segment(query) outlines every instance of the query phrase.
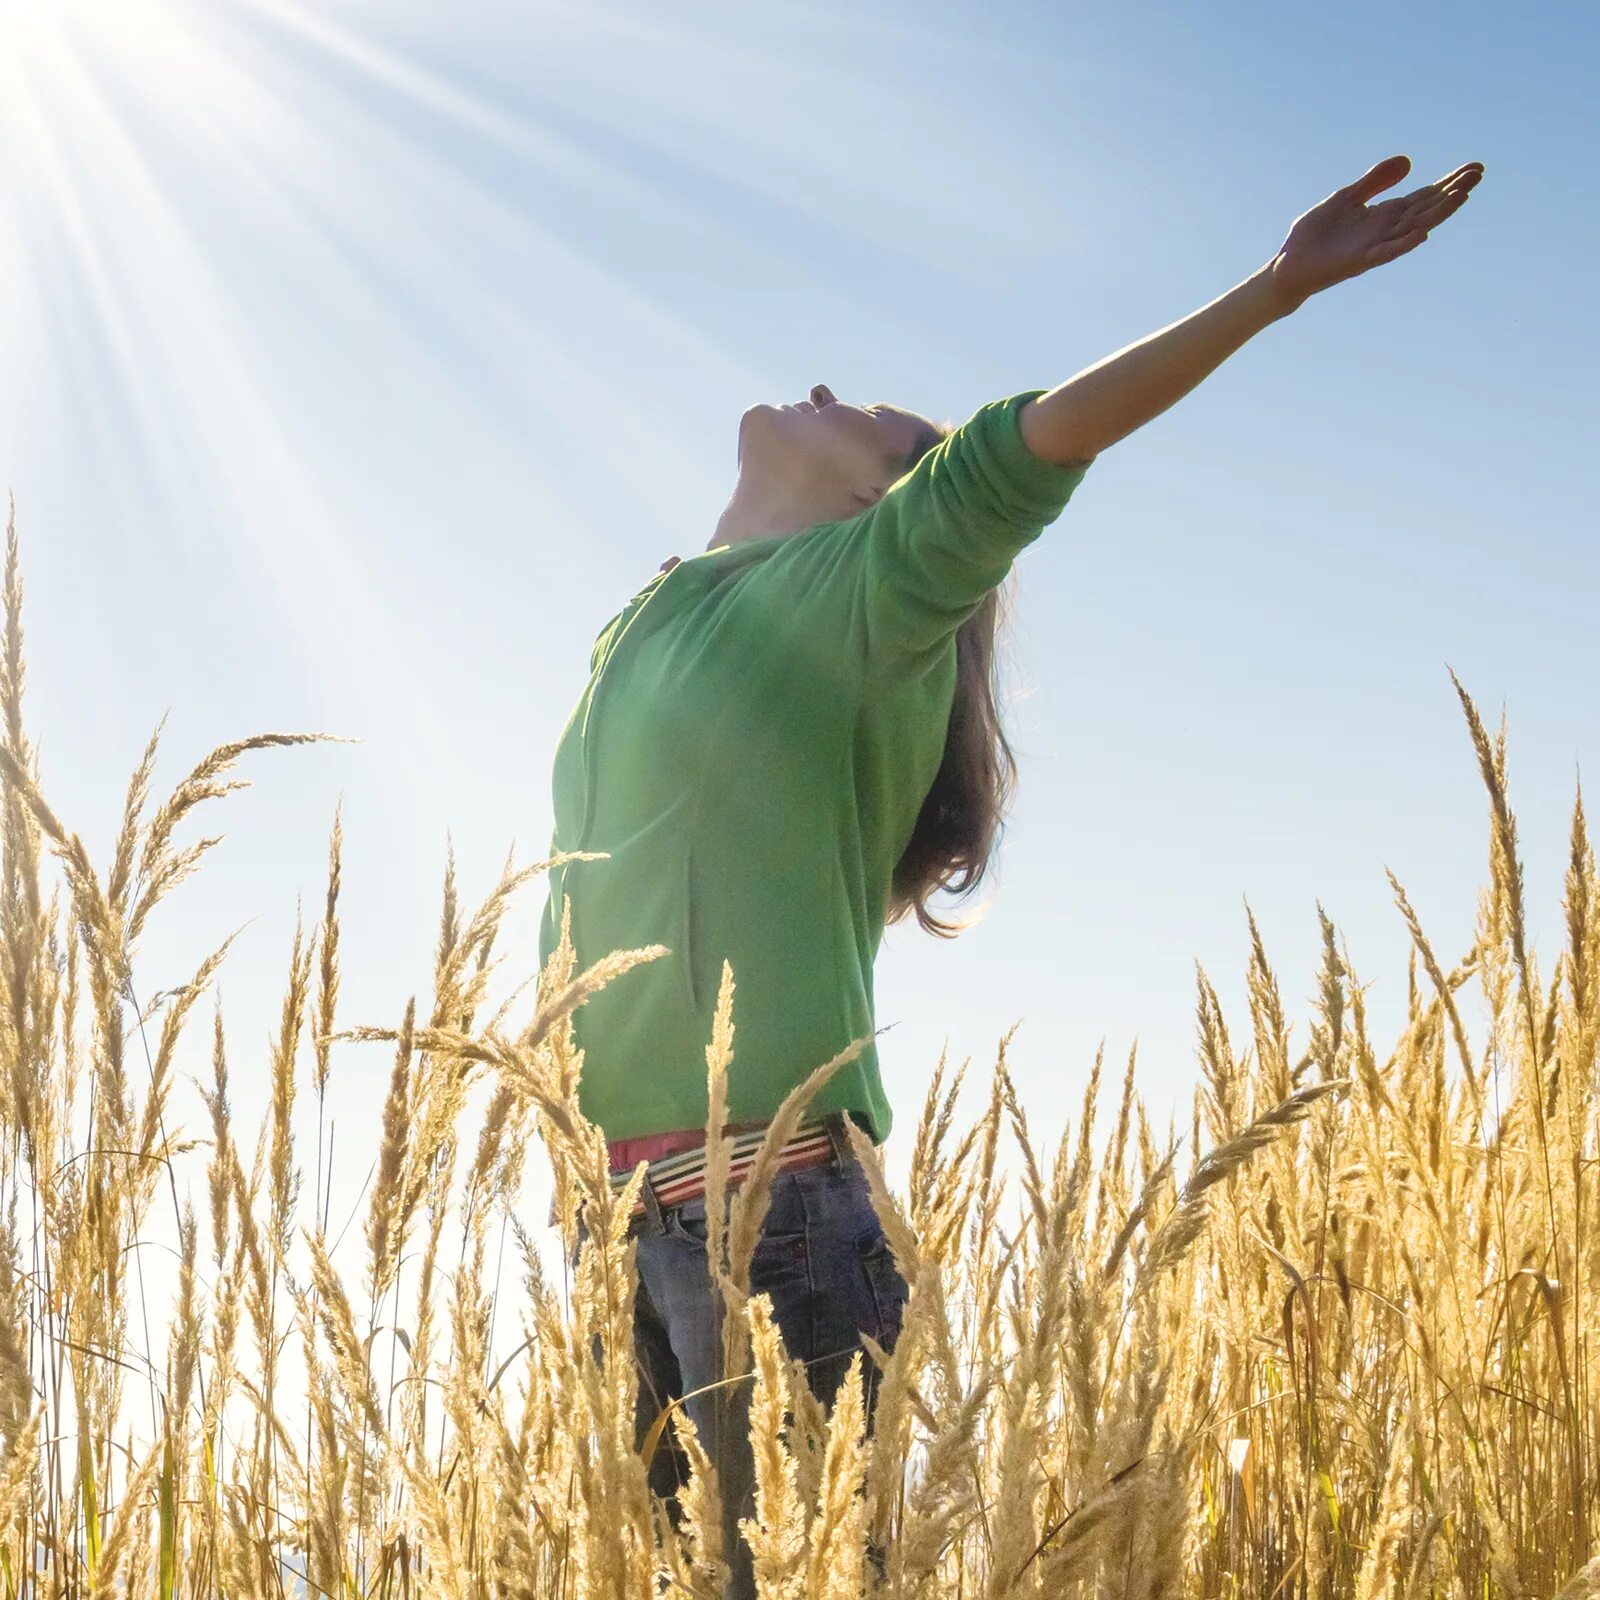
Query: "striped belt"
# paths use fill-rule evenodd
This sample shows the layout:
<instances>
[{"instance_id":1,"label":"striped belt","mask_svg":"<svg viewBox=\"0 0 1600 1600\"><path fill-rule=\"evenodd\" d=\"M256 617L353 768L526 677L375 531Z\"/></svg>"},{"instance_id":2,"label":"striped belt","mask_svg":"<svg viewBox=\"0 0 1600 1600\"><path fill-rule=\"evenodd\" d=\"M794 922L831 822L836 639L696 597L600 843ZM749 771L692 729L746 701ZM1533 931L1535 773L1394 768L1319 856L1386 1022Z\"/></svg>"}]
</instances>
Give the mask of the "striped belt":
<instances>
[{"instance_id":1,"label":"striped belt","mask_svg":"<svg viewBox=\"0 0 1600 1600\"><path fill-rule=\"evenodd\" d=\"M704 1194L706 1149L703 1129L666 1137L671 1142L696 1138L697 1143L656 1156L648 1162L640 1194L631 1214L635 1217L659 1212ZM853 1157L841 1120L833 1114L803 1125L778 1152L777 1169L787 1170L820 1164L839 1156L842 1161ZM727 1180L730 1191L748 1175L765 1136L765 1126L730 1133L731 1152ZM634 1173L637 1159L622 1167L618 1160L629 1161L628 1147L644 1141L621 1139L608 1144L612 1154L610 1182L613 1193L620 1192Z\"/></svg>"}]
</instances>

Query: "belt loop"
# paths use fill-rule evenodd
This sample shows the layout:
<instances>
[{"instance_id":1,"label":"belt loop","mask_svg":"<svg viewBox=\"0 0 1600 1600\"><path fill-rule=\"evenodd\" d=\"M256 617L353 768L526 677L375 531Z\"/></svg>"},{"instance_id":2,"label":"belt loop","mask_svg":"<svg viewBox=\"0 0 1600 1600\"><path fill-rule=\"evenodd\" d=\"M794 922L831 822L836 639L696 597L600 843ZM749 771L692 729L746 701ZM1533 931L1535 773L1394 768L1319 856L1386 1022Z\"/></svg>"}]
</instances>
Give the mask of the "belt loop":
<instances>
[{"instance_id":1,"label":"belt loop","mask_svg":"<svg viewBox=\"0 0 1600 1600\"><path fill-rule=\"evenodd\" d=\"M651 1232L656 1235L663 1235L666 1230L661 1206L647 1167L641 1187L640 1197L645 1209L645 1220Z\"/></svg>"},{"instance_id":2,"label":"belt loop","mask_svg":"<svg viewBox=\"0 0 1600 1600\"><path fill-rule=\"evenodd\" d=\"M829 1112L823 1120L829 1136L833 1151L832 1165L838 1170L844 1170L854 1159L854 1152L843 1124L843 1112Z\"/></svg>"}]
</instances>

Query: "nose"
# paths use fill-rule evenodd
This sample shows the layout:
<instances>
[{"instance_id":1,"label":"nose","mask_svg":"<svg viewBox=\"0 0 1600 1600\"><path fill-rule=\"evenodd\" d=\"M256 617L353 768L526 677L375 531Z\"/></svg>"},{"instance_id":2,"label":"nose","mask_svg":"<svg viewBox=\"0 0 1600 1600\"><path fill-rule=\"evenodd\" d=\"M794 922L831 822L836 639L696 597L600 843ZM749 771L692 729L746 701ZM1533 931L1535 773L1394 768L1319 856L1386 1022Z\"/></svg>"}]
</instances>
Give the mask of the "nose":
<instances>
[{"instance_id":1,"label":"nose","mask_svg":"<svg viewBox=\"0 0 1600 1600\"><path fill-rule=\"evenodd\" d=\"M810 392L810 398L813 404L819 408L835 402L835 397L825 384L816 384Z\"/></svg>"}]
</instances>

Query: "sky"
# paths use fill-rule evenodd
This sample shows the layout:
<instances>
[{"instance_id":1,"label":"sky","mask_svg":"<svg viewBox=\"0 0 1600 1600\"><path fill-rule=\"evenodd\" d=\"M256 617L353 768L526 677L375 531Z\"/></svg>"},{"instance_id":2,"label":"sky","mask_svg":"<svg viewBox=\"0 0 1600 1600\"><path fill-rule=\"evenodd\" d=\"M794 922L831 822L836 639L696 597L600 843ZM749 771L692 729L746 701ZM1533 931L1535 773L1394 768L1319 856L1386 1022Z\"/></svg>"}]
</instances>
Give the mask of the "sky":
<instances>
[{"instance_id":1,"label":"sky","mask_svg":"<svg viewBox=\"0 0 1600 1600\"><path fill-rule=\"evenodd\" d=\"M704 550L733 485L740 413L812 387L960 421L991 399L1053 385L1209 302L1271 259L1296 216L1391 153L1411 156L1404 192L1476 159L1487 169L1469 204L1415 252L1322 294L1257 336L1179 404L1100 455L1064 513L1021 557L1007 675L1020 790L973 929L953 942L892 928L876 966L880 1061L897 1120L886 1155L898 1180L934 1063L972 1058L965 1109L976 1116L1000 1036L1034 1133L1049 1142L1076 1118L1092 1060L1104 1045L1110 1104L1128 1055L1157 1128L1189 1129L1198 967L1218 988L1236 1048L1249 1044L1245 973L1253 911L1302 1050L1316 987L1319 904L1341 930L1385 1058L1404 1020L1408 939L1384 873L1397 874L1447 966L1466 954L1488 862L1487 803L1451 669L1493 729L1505 713L1534 947L1546 979L1562 940L1561 879L1577 782L1600 769L1600 572L1592 494L1596 338L1593 71L1600 21L1581 6L1065 6L986 0L947 4L497 3L3 0L0 458L23 545L31 718L48 798L105 863L129 773L163 715L162 789L215 743L257 731L323 730L356 741L260 755L206 828L228 837L150 928L135 978L145 993L174 986L238 927L220 983L241 1123L264 1114L267 1053L299 901L315 920L335 804L345 808L342 1024L394 1025L411 993L425 996L448 843L470 900L487 892L508 849L536 861L550 842L549 762L601 625L672 556ZM334 1221L360 1203L390 1059L386 1047L346 1045L333 1056ZM507 976L533 971L539 884L507 925ZM203 1134L204 1108L185 1082L174 1120ZM542 1225L548 1184L535 1158L526 1221Z\"/></svg>"}]
</instances>

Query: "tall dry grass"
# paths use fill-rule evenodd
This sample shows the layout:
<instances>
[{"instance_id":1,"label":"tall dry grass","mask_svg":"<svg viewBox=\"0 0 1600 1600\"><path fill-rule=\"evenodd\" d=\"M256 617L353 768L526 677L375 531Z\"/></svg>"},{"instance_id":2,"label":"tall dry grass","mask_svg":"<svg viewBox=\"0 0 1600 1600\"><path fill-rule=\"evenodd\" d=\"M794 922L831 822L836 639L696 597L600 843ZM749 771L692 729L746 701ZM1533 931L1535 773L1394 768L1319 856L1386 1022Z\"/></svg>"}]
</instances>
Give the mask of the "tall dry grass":
<instances>
[{"instance_id":1,"label":"tall dry grass","mask_svg":"<svg viewBox=\"0 0 1600 1600\"><path fill-rule=\"evenodd\" d=\"M1491 739L1464 689L1460 698L1490 799L1490 874L1467 957L1441 961L1395 882L1414 947L1405 1031L1386 1052L1369 1038L1362 985L1326 916L1309 1050L1292 1061L1280 987L1251 920L1248 1046L1233 1044L1212 984L1199 977L1200 1080L1187 1141L1152 1130L1127 1065L1103 1133L1104 1059L1093 1062L1076 1128L1039 1150L999 1049L980 1116L957 1119L962 1074L940 1062L915 1129L905 1192L890 1193L871 1145L855 1141L911 1293L902 1335L881 1366L876 1433L864 1439L860 1364L825 1409L747 1279L771 1167L712 1212L708 1254L726 1305L726 1376L751 1385L758 1517L746 1527L763 1596L1021 1597L1348 1596L1363 1600L1595 1594L1596 1413L1596 1043L1600 1030L1600 915L1581 802L1573 814L1564 949L1547 981L1528 946L1503 734ZM219 748L154 804L155 739L138 762L110 859L99 864L47 804L23 715L21 593L14 522L8 526L0 678L3 850L0 897L0 1595L11 1596L503 1596L510 1600L717 1594L725 1560L713 1462L677 1407L645 1443L675 1427L695 1470L673 1527L635 1450L627 1193L609 1193L602 1138L576 1109L572 1010L659 947L620 953L579 974L569 944L509 994L496 941L508 906L550 863L512 868L472 907L447 873L430 996L383 1028L340 1025L340 826L317 925L297 935L270 1059L271 1109L251 1149L231 1110L231 1049L221 1014L210 1019L200 1137L174 1137L173 1062L227 950L204 955L184 988L154 996L138 986L140 934L214 840L186 840L194 814L239 786L238 761L298 736L270 735ZM332 1072L387 1074L360 1260L339 1260L325 1231L324 1099ZM563 1238L585 1237L568 1287L548 1281L519 1199L532 1132L552 1161ZM132 1265L151 1229L171 1226L182 1258L175 1305L152 1306ZM726 971L708 1061L715 1150L734 1045L732 977ZM519 1247L516 1283L491 1270L491 1231L508 1225ZM1470 983L1489 1030L1475 1056L1462 1018ZM488 1109L464 1130L468 1091L483 1080ZM494 1328L520 1324L515 1352L496 1359ZM863 1556L870 1540L888 1550L883 1579Z\"/></svg>"}]
</instances>

